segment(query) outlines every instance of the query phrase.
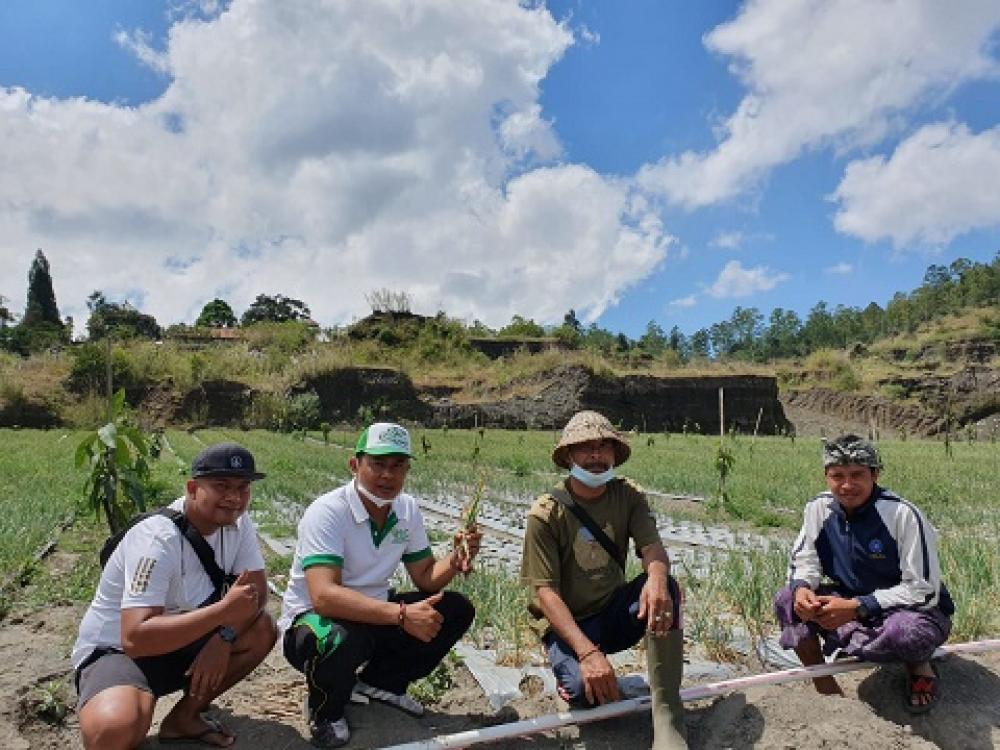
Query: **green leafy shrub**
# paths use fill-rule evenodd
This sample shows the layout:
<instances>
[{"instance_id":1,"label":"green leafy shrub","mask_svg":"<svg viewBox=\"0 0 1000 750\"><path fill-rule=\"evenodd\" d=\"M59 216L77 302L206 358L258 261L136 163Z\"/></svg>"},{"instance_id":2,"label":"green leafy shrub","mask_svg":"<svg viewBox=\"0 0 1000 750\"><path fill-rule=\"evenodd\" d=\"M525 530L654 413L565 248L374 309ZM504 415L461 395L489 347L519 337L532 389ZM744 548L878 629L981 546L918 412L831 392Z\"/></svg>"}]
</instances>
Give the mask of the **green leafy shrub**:
<instances>
[{"instance_id":1,"label":"green leafy shrub","mask_svg":"<svg viewBox=\"0 0 1000 750\"><path fill-rule=\"evenodd\" d=\"M314 390L295 395L289 402L286 416L288 429L304 431L315 428L320 421L321 411L321 400Z\"/></svg>"},{"instance_id":2,"label":"green leafy shrub","mask_svg":"<svg viewBox=\"0 0 1000 750\"><path fill-rule=\"evenodd\" d=\"M111 533L117 533L130 517L146 509L147 490L150 474L147 460L149 453L147 441L140 431L129 422L124 390L120 389L113 397L109 422L85 437L78 446L75 455L76 467L89 469L84 489L87 507L99 518L103 510Z\"/></svg>"},{"instance_id":3,"label":"green leafy shrub","mask_svg":"<svg viewBox=\"0 0 1000 750\"><path fill-rule=\"evenodd\" d=\"M90 392L103 392L106 387L107 373L107 346L87 342L71 351L72 363L66 386L78 395ZM111 351L111 373L115 387L128 389L136 386L138 380L133 364L123 350L116 348Z\"/></svg>"}]
</instances>

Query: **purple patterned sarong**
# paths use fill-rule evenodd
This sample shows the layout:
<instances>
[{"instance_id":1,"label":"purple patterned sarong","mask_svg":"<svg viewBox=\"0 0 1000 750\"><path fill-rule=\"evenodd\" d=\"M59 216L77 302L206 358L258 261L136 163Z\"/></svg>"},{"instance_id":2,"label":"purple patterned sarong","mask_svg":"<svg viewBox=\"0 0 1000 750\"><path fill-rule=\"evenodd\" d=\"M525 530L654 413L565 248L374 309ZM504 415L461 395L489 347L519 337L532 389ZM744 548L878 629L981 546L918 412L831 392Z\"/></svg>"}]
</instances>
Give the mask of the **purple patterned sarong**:
<instances>
[{"instance_id":1,"label":"purple patterned sarong","mask_svg":"<svg viewBox=\"0 0 1000 750\"><path fill-rule=\"evenodd\" d=\"M835 630L825 630L814 622L804 622L795 614L793 593L789 587L783 587L776 595L774 601L776 617L781 628L780 645L786 649L794 649L809 637L818 636L823 640L823 653L828 656L839 648L848 655L875 662L903 661L909 663L919 663L929 660L935 649L946 641L951 630L951 620L936 607L927 610L897 609L886 611L863 622L849 621ZM845 595L833 587L820 586L816 593L820 595Z\"/></svg>"}]
</instances>

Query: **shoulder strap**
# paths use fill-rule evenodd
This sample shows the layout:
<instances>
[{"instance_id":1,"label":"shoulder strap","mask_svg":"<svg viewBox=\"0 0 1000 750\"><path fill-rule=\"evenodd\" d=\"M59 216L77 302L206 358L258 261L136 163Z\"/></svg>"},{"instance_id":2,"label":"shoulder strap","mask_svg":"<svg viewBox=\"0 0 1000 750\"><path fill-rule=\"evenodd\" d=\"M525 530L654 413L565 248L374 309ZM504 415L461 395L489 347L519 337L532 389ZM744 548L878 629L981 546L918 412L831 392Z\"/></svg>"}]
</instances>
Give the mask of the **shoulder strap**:
<instances>
[{"instance_id":1,"label":"shoulder strap","mask_svg":"<svg viewBox=\"0 0 1000 750\"><path fill-rule=\"evenodd\" d=\"M204 538L188 520L184 514L171 508L167 507L161 509L159 513L171 519L192 547L211 580L217 596L221 596L224 587L225 577L224 571L218 565L213 551Z\"/></svg>"},{"instance_id":2,"label":"shoulder strap","mask_svg":"<svg viewBox=\"0 0 1000 750\"><path fill-rule=\"evenodd\" d=\"M624 573L625 570L625 560L617 546L597 524L581 505L574 500L566 490L560 487L552 490L550 494L559 502L569 509L591 533L600 544L617 563Z\"/></svg>"}]
</instances>

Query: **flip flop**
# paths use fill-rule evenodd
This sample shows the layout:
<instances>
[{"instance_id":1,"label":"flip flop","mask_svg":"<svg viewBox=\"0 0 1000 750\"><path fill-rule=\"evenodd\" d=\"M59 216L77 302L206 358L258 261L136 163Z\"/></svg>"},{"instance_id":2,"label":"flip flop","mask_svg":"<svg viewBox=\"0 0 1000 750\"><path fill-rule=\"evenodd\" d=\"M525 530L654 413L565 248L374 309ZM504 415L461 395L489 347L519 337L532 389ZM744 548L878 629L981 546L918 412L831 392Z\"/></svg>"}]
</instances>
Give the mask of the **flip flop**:
<instances>
[{"instance_id":1,"label":"flip flop","mask_svg":"<svg viewBox=\"0 0 1000 750\"><path fill-rule=\"evenodd\" d=\"M908 712L915 715L927 713L937 704L940 698L940 683L939 678L936 673L934 676L922 675L907 675L906 688L904 700L904 705ZM930 697L929 702L917 704L912 703L915 696Z\"/></svg>"},{"instance_id":2,"label":"flip flop","mask_svg":"<svg viewBox=\"0 0 1000 750\"><path fill-rule=\"evenodd\" d=\"M230 747L235 741L235 736L220 722L214 719L203 719L206 724L206 728L196 734L183 736L168 736L158 735L157 740L160 744L169 745L200 744L212 747ZM214 734L230 739L228 743L213 742L208 740L209 735Z\"/></svg>"}]
</instances>

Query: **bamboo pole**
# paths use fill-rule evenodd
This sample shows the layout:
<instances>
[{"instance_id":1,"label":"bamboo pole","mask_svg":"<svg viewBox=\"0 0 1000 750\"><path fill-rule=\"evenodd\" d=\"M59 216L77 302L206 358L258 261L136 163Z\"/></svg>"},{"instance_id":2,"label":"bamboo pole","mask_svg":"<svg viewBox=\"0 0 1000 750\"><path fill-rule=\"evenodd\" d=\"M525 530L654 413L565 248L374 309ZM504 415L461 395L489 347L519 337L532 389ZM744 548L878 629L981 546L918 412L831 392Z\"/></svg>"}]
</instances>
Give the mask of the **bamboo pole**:
<instances>
[{"instance_id":1,"label":"bamboo pole","mask_svg":"<svg viewBox=\"0 0 1000 750\"><path fill-rule=\"evenodd\" d=\"M578 709L475 730L470 730L413 742L384 747L380 750L450 750L557 729L569 725L589 723L649 710L651 702L649 695L599 706L592 709ZM821 665L802 667L732 679L683 689L679 692L683 701L698 700L767 685L777 685L876 667L877 663L848 658ZM946 645L936 650L932 658L939 658L951 654L969 654L1000 650L1000 639Z\"/></svg>"}]
</instances>

